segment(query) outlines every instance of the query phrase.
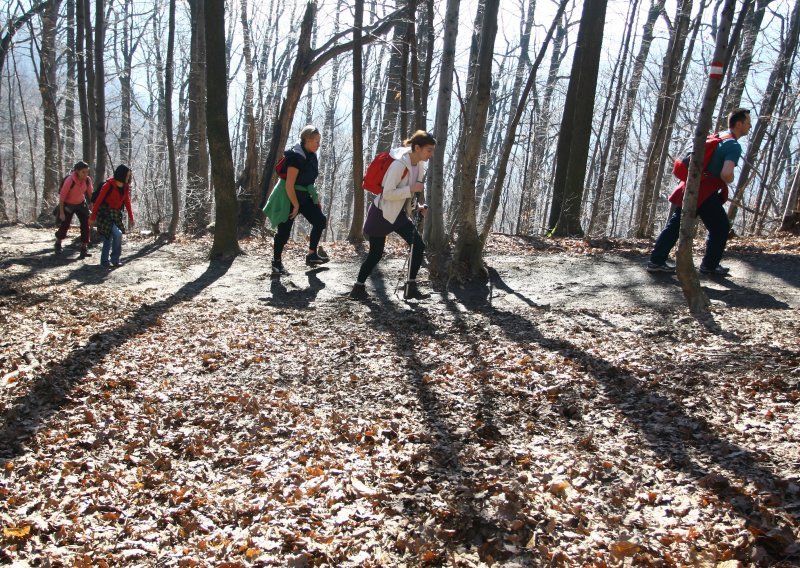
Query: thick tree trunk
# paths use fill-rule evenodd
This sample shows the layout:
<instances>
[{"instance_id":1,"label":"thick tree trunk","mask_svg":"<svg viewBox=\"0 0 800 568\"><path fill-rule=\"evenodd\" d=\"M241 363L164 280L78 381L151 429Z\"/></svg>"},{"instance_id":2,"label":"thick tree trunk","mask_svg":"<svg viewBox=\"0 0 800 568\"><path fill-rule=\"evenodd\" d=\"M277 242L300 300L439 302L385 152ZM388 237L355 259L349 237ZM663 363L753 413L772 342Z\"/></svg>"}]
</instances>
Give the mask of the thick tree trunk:
<instances>
[{"instance_id":1,"label":"thick tree trunk","mask_svg":"<svg viewBox=\"0 0 800 568\"><path fill-rule=\"evenodd\" d=\"M45 220L52 219L52 209L57 200L55 193L60 179L59 134L59 124L57 104L56 45L57 19L60 4L60 0L52 0L42 14L42 22L39 75L38 80L40 93L42 100L43 133L44 143L44 176L40 214L40 219Z\"/></svg>"},{"instance_id":2,"label":"thick tree trunk","mask_svg":"<svg viewBox=\"0 0 800 568\"><path fill-rule=\"evenodd\" d=\"M790 232L796 234L800 234L800 165L798 165L790 188L786 206L783 216L779 231Z\"/></svg>"},{"instance_id":3,"label":"thick tree trunk","mask_svg":"<svg viewBox=\"0 0 800 568\"><path fill-rule=\"evenodd\" d=\"M703 100L698 117L688 175L682 207L680 234L676 256L677 264L677 275L689 308L692 313L699 313L707 310L710 304L700 285L699 279L693 263L692 246L697 228L697 204L703 158L696 159L704 155L705 142L712 125L714 111L721 87L722 77L709 75ZM724 63L736 4L736 0L725 0L718 28L713 61Z\"/></svg>"},{"instance_id":4,"label":"thick tree trunk","mask_svg":"<svg viewBox=\"0 0 800 568\"><path fill-rule=\"evenodd\" d=\"M376 153L390 149L397 134L397 121L402 96L402 85L404 61L408 51L404 48L407 26L405 19L407 15L408 0L397 0L397 8L403 11L404 21L395 28L392 43L390 61L386 71L388 79L385 95L384 106ZM409 133L401 132L401 140Z\"/></svg>"},{"instance_id":5,"label":"thick tree trunk","mask_svg":"<svg viewBox=\"0 0 800 568\"><path fill-rule=\"evenodd\" d=\"M797 49L800 35L800 0L796 0L791 16L791 21L788 33L779 53L767 83L757 121L749 140L743 166L739 176L735 192L728 211L728 216L731 222L735 221L739 207L738 204L742 199L747 185L750 180L750 175L761 149L761 146L770 123L779 98L787 82L787 69Z\"/></svg>"},{"instance_id":6,"label":"thick tree trunk","mask_svg":"<svg viewBox=\"0 0 800 568\"><path fill-rule=\"evenodd\" d=\"M237 240L237 206L234 182L235 182L228 125L227 62L225 44L225 22L224 3L216 0L204 0L206 51L206 67L208 91L207 119L209 144L215 192L216 212L214 239L210 254L211 258L230 258L241 253Z\"/></svg>"},{"instance_id":7,"label":"thick tree trunk","mask_svg":"<svg viewBox=\"0 0 800 568\"><path fill-rule=\"evenodd\" d=\"M365 204L364 193L362 188L364 167L363 158L363 106L364 102L363 67L363 46L361 29L363 25L364 0L355 0L355 17L353 29L353 97L352 123L353 141L353 161L352 166L354 201L352 219L347 239L352 243L360 243L363 239L364 208Z\"/></svg>"},{"instance_id":8,"label":"thick tree trunk","mask_svg":"<svg viewBox=\"0 0 800 568\"><path fill-rule=\"evenodd\" d=\"M81 130L82 149L81 158L90 163L94 154L92 123L90 116L88 89L88 68L91 64L87 52L87 34L91 34L86 17L87 11L86 6L87 0L76 0L76 39L77 61L77 85Z\"/></svg>"},{"instance_id":9,"label":"thick tree trunk","mask_svg":"<svg viewBox=\"0 0 800 568\"><path fill-rule=\"evenodd\" d=\"M648 57L653 38L653 29L657 19L663 10L665 0L653 0L643 29L642 40L639 52L635 60L624 103L619 123L615 126L606 173L597 201L597 207L593 213L589 234L606 234L611 208L615 200L616 189L623 153L627 144L633 118L633 110L645 64Z\"/></svg>"},{"instance_id":10,"label":"thick tree trunk","mask_svg":"<svg viewBox=\"0 0 800 568\"><path fill-rule=\"evenodd\" d=\"M485 276L486 271L482 259L482 249L477 227L475 193L481 134L485 128L490 97L492 63L497 29L497 16L500 0L486 0L481 24L478 54L473 90L470 94L467 105L464 142L461 152L461 205L458 221L458 238L456 242L450 272L459 282Z\"/></svg>"},{"instance_id":11,"label":"thick tree trunk","mask_svg":"<svg viewBox=\"0 0 800 568\"><path fill-rule=\"evenodd\" d=\"M204 0L190 0L191 24L191 39L189 73L188 127L186 179L186 203L185 220L186 228L191 234L205 229L209 223L211 210L211 196L209 190L208 148L207 133L206 108L206 54Z\"/></svg>"},{"instance_id":12,"label":"thick tree trunk","mask_svg":"<svg viewBox=\"0 0 800 568\"><path fill-rule=\"evenodd\" d=\"M165 135L168 155L171 204L171 217L168 232L170 240L175 238L178 229L180 218L180 207L181 203L177 177L177 163L174 138L172 97L173 93L175 34L175 22L176 0L169 0L169 7L167 49L164 84L165 88L164 106L165 110Z\"/></svg>"},{"instance_id":13,"label":"thick tree trunk","mask_svg":"<svg viewBox=\"0 0 800 568\"><path fill-rule=\"evenodd\" d=\"M583 193L591 130L592 117L602 43L607 0L586 0L584 4L559 137L553 201L550 214L549 225L553 236L582 236L583 232L580 222L580 210Z\"/></svg>"},{"instance_id":14,"label":"thick tree trunk","mask_svg":"<svg viewBox=\"0 0 800 568\"><path fill-rule=\"evenodd\" d=\"M428 243L429 271L434 277L442 272L442 255L447 243L444 228L444 163L449 130L450 105L452 97L456 42L457 38L460 0L448 0L444 22L442 56L439 79L439 90L437 96L436 114L434 126L434 133L437 143L429 173L428 194L427 204L431 205L425 221L425 233Z\"/></svg>"},{"instance_id":15,"label":"thick tree trunk","mask_svg":"<svg viewBox=\"0 0 800 568\"><path fill-rule=\"evenodd\" d=\"M105 42L105 0L95 0L95 31L94 54L95 74L94 79L96 150L95 173L94 179L101 180L105 178L106 169L106 161L108 154L106 143L105 75L104 64Z\"/></svg>"},{"instance_id":16,"label":"thick tree trunk","mask_svg":"<svg viewBox=\"0 0 800 568\"><path fill-rule=\"evenodd\" d=\"M64 149L64 162L71 163L75 161L75 111L76 89L76 54L75 31L75 8L76 0L67 0L67 47L66 51L67 65L67 77L64 100L64 117L63 121ZM67 171L67 167L62 163L60 171Z\"/></svg>"}]
</instances>

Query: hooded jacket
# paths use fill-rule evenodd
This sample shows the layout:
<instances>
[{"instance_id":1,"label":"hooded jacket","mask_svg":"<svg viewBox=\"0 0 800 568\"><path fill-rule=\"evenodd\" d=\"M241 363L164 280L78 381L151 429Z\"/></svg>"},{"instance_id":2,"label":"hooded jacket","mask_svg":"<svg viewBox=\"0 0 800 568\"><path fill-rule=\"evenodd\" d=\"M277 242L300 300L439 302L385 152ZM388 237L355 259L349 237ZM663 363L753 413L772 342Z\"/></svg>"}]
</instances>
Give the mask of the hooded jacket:
<instances>
[{"instance_id":1,"label":"hooded jacket","mask_svg":"<svg viewBox=\"0 0 800 568\"><path fill-rule=\"evenodd\" d=\"M417 179L412 181L410 173L412 166L410 157L411 147L399 147L390 151L390 156L395 160L387 170L383 180L383 191L372 204L381 210L384 218L390 223L394 223L401 211L405 210L407 215L411 214L411 201L412 194L411 189L412 183L420 182L424 179L425 169L422 162L417 164Z\"/></svg>"}]
</instances>

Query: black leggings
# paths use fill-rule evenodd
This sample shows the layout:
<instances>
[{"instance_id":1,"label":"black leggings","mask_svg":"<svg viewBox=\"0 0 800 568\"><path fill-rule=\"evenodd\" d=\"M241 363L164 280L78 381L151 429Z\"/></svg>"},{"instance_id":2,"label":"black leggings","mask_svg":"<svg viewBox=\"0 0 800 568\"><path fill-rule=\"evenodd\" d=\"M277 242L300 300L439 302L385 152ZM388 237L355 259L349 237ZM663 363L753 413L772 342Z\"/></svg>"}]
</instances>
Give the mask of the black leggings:
<instances>
[{"instance_id":1,"label":"black leggings","mask_svg":"<svg viewBox=\"0 0 800 568\"><path fill-rule=\"evenodd\" d=\"M296 191L299 205L299 214L306 218L312 226L309 245L309 249L316 249L324 229L326 228L327 220L319 205L313 203L313 200L307 192L300 191ZM284 248L289 239L293 225L295 219L290 219L278 225L277 232L273 240L274 250L274 259L280 259Z\"/></svg>"},{"instance_id":2,"label":"black leggings","mask_svg":"<svg viewBox=\"0 0 800 568\"><path fill-rule=\"evenodd\" d=\"M410 245L413 239L413 249L410 270L410 279L414 281L421 266L425 249L425 245L419 233L411 222L409 222L394 230ZM357 282L364 283L383 255L386 240L386 236L369 238L369 252L361 267L357 278Z\"/></svg>"}]
</instances>

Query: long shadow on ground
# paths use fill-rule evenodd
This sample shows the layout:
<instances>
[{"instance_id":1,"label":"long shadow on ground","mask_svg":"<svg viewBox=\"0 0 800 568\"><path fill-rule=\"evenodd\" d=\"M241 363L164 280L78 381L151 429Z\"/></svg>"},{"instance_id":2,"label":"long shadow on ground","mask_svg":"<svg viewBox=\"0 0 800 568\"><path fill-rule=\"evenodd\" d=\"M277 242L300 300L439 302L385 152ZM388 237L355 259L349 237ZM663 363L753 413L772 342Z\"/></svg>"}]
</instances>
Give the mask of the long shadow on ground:
<instances>
[{"instance_id":1,"label":"long shadow on ground","mask_svg":"<svg viewBox=\"0 0 800 568\"><path fill-rule=\"evenodd\" d=\"M704 418L692 415L688 410L664 394L654 392L629 372L565 340L546 338L531 321L519 314L499 309L491 305L491 288L483 287L481 293L473 289L464 294L457 290L454 294L464 306L473 311L484 315L510 339L523 343L534 343L547 350L579 363L602 387L605 395L641 433L651 450L673 471L683 473L727 505L730 510L741 517L759 545L763 546L772 560L800 559L800 549L790 526L786 526L774 513L749 494L738 488L725 476L708 473L701 462L712 463L770 493L772 500L778 502L777 508L796 517L797 496L792 497L786 492L791 480L782 478L769 469L774 465L761 463L768 459L718 436L711 425ZM673 424L681 428L669 428Z\"/></svg>"},{"instance_id":2,"label":"long shadow on ground","mask_svg":"<svg viewBox=\"0 0 800 568\"><path fill-rule=\"evenodd\" d=\"M52 364L49 370L35 380L28 393L11 402L8 409L0 419L0 465L25 453L25 446L45 422L68 402L70 393L74 387L84 379L91 368L131 339L143 333L155 324L160 317L179 303L191 300L227 272L234 260L211 262L205 272L196 279L187 283L170 296L151 305L144 304L117 327L95 334L81 347L73 351L62 361Z\"/></svg>"}]
</instances>

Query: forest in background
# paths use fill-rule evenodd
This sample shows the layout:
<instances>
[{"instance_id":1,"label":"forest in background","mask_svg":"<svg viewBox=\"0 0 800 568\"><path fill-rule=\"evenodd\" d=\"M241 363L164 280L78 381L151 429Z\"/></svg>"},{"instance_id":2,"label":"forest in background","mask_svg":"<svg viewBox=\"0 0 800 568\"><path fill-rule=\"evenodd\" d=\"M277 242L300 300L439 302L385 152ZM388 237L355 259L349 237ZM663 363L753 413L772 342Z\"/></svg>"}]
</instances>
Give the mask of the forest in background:
<instances>
[{"instance_id":1,"label":"forest in background","mask_svg":"<svg viewBox=\"0 0 800 568\"><path fill-rule=\"evenodd\" d=\"M103 180L117 163L130 163L135 174L133 203L138 220L155 231L200 233L215 219L215 170L236 190L236 233L251 232L264 224L258 207L271 186L275 157L306 123L317 124L323 136L319 185L329 223L326 240L359 240L365 204L359 176L370 158L419 126L430 130L441 142L428 174L428 201L434 206L425 228L434 253L471 234L462 259L474 258L490 233L653 237L666 217L672 158L691 142L724 10L723 1L520 0L500 6L497 0L435 2L431 0L363 1L176 2L49 0L8 2L0 54L0 219L25 222L49 218L60 180L79 157L91 163L94 181ZM800 69L796 66L800 7L797 0L728 1L735 9L713 128L722 130L727 110L740 106L752 109L754 125L738 168L730 216L737 234L759 234L797 226L800 140L797 124ZM211 166L215 119L226 120L232 172ZM220 50L206 23L209 10L223 11L211 21L225 26ZM227 85L226 104L210 103L213 89ZM225 62L218 81L212 56Z\"/></svg>"}]
</instances>

